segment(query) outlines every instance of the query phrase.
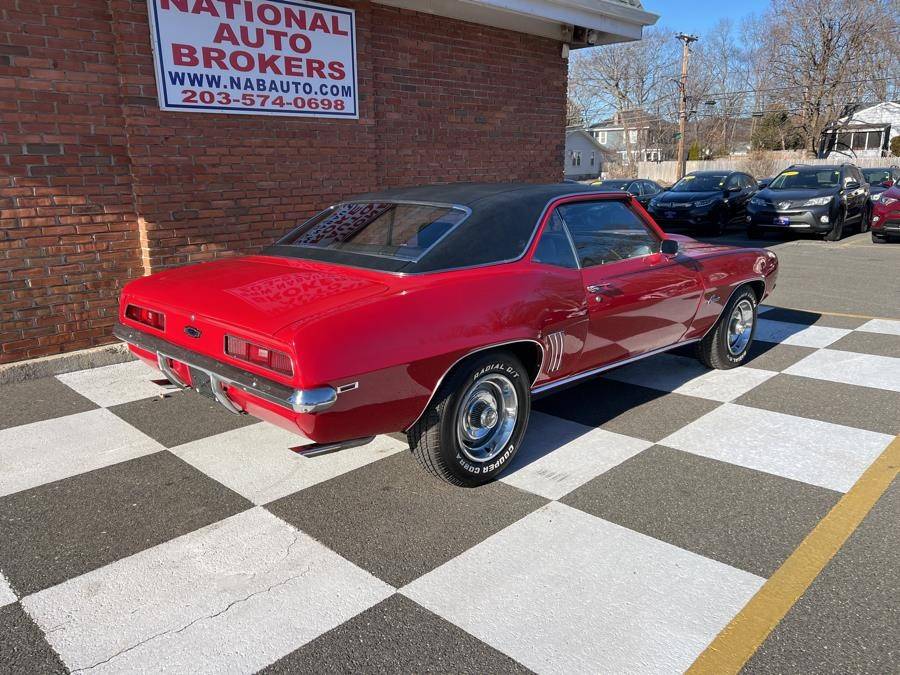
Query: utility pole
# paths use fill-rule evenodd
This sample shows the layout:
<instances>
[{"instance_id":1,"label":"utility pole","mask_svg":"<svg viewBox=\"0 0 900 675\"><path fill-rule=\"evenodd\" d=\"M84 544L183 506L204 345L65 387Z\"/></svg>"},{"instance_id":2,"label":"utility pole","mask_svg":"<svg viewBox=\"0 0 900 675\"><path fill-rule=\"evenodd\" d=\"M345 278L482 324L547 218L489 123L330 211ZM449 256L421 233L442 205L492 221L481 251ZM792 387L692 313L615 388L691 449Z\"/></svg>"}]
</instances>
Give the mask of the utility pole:
<instances>
[{"instance_id":1,"label":"utility pole","mask_svg":"<svg viewBox=\"0 0 900 675\"><path fill-rule=\"evenodd\" d=\"M680 100L679 105L679 132L677 158L676 179L679 180L684 176L686 167L685 146L685 141L687 117L687 86L688 65L690 50L690 44L698 40L697 36L680 33L675 37L682 41L683 45L681 77L679 83Z\"/></svg>"}]
</instances>

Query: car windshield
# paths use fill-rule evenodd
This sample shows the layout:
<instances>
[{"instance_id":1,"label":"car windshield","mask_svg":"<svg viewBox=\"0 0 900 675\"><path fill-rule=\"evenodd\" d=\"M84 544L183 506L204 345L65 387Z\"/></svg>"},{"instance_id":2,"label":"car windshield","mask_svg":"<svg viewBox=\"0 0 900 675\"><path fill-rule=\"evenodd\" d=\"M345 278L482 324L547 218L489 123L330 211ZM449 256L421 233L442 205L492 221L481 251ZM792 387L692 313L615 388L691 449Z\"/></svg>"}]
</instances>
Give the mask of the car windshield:
<instances>
[{"instance_id":1,"label":"car windshield","mask_svg":"<svg viewBox=\"0 0 900 675\"><path fill-rule=\"evenodd\" d=\"M620 180L601 180L593 183L593 186L606 190L618 190L625 191L632 181Z\"/></svg>"},{"instance_id":2,"label":"car windshield","mask_svg":"<svg viewBox=\"0 0 900 675\"><path fill-rule=\"evenodd\" d=\"M677 192L705 192L722 190L727 178L727 174L717 175L705 175L690 174L685 176L672 187L670 191Z\"/></svg>"},{"instance_id":3,"label":"car windshield","mask_svg":"<svg viewBox=\"0 0 900 675\"><path fill-rule=\"evenodd\" d=\"M324 211L279 241L277 245L369 255L409 262L416 262L447 233L466 218L467 212L461 208L446 205L382 202L351 202L339 204Z\"/></svg>"},{"instance_id":4,"label":"car windshield","mask_svg":"<svg viewBox=\"0 0 900 675\"><path fill-rule=\"evenodd\" d=\"M873 185L877 185L891 180L892 178L890 169L863 169L862 172L864 177L867 182Z\"/></svg>"},{"instance_id":5,"label":"car windshield","mask_svg":"<svg viewBox=\"0 0 900 675\"><path fill-rule=\"evenodd\" d=\"M784 171L775 178L769 186L769 189L778 190L809 189L821 189L836 188L840 181L840 171L836 169L823 169L810 168L806 169L797 169Z\"/></svg>"}]
</instances>

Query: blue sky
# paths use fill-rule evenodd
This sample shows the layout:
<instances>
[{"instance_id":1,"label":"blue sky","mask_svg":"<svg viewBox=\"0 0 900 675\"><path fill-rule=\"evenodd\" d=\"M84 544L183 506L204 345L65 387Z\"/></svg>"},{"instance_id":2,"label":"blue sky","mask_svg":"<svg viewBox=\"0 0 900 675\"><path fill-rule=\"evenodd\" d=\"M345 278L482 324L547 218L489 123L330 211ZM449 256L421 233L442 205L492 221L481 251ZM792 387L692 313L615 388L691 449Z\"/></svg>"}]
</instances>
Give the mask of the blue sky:
<instances>
[{"instance_id":1,"label":"blue sky","mask_svg":"<svg viewBox=\"0 0 900 675\"><path fill-rule=\"evenodd\" d=\"M720 19L729 18L739 25L741 20L750 14L759 13L769 6L768 0L739 0L733 3L726 0L641 0L645 10L661 15L656 24L669 27L677 31L702 34L709 29Z\"/></svg>"}]
</instances>

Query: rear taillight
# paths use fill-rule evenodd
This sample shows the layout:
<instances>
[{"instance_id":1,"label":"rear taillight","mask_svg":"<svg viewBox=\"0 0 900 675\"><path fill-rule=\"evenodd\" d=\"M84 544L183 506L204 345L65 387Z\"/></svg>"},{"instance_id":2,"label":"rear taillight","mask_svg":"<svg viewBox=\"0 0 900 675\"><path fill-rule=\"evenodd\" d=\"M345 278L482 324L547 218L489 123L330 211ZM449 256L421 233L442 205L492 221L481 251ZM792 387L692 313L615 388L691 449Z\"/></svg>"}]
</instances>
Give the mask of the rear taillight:
<instances>
[{"instance_id":1,"label":"rear taillight","mask_svg":"<svg viewBox=\"0 0 900 675\"><path fill-rule=\"evenodd\" d=\"M125 312L125 316L132 320L159 330L164 332L165 326L165 316L163 313L134 305L127 305Z\"/></svg>"},{"instance_id":2,"label":"rear taillight","mask_svg":"<svg viewBox=\"0 0 900 675\"><path fill-rule=\"evenodd\" d=\"M227 354L237 359L250 363L287 375L293 375L292 363L288 354L233 336L227 335L225 339L225 350Z\"/></svg>"}]
</instances>

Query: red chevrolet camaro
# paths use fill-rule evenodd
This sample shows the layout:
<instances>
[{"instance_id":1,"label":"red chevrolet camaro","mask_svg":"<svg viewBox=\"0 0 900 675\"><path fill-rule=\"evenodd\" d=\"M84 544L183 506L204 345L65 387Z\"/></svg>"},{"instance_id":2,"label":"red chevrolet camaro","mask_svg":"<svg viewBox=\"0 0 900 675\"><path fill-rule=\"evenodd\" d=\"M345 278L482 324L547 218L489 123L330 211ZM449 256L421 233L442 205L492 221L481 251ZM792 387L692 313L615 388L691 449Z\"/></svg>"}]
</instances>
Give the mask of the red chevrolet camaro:
<instances>
[{"instance_id":1,"label":"red chevrolet camaro","mask_svg":"<svg viewBox=\"0 0 900 675\"><path fill-rule=\"evenodd\" d=\"M711 368L732 368L745 359L755 331L757 305L775 287L777 256L764 249L732 248L664 234L630 194L598 192L579 185L450 184L396 189L367 195L331 206L292 231L260 254L167 270L132 282L124 288L115 334L174 383L212 397L233 413L246 413L301 433L313 442L299 450L308 456L367 442L376 434L405 431L413 453L427 471L456 485L479 485L497 476L516 454L526 429L532 397L611 368L693 342L699 358Z\"/></svg>"}]
</instances>

